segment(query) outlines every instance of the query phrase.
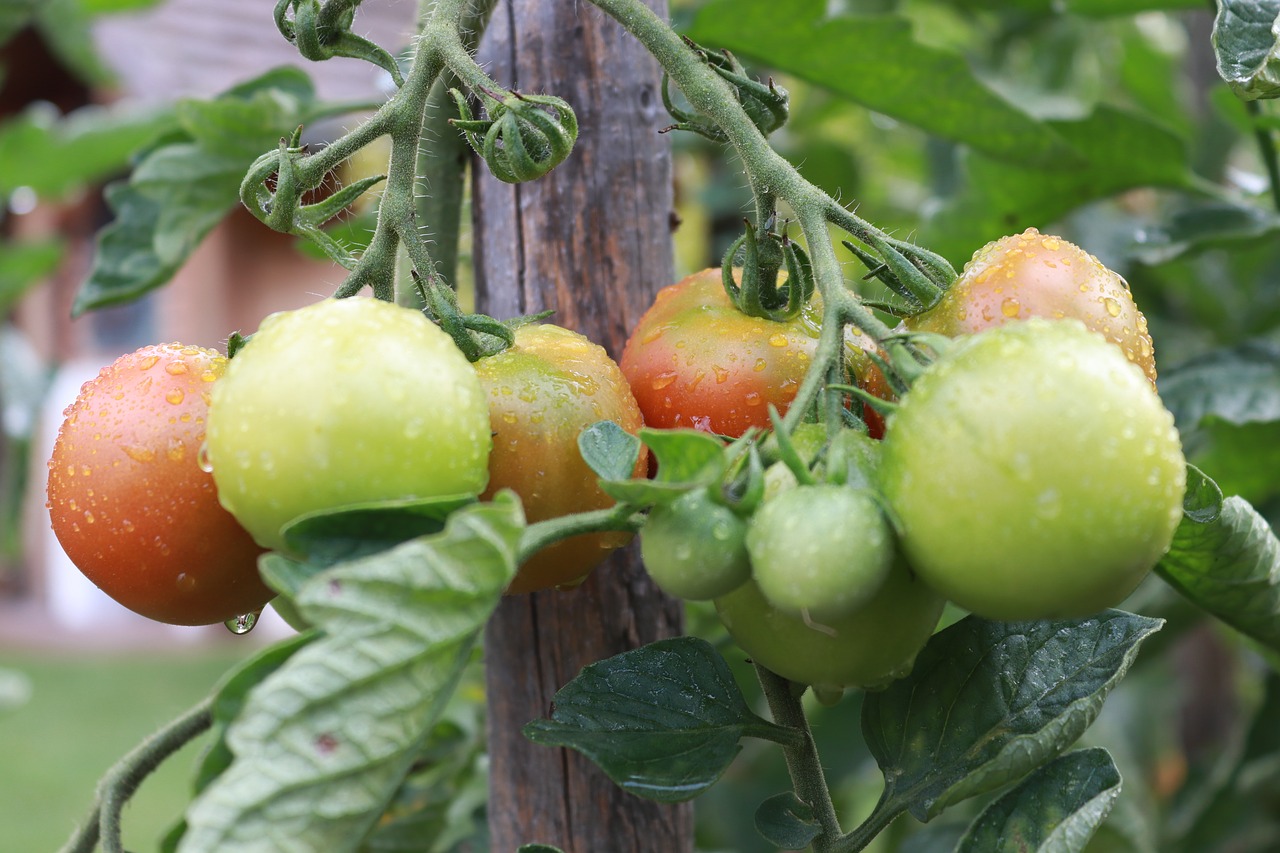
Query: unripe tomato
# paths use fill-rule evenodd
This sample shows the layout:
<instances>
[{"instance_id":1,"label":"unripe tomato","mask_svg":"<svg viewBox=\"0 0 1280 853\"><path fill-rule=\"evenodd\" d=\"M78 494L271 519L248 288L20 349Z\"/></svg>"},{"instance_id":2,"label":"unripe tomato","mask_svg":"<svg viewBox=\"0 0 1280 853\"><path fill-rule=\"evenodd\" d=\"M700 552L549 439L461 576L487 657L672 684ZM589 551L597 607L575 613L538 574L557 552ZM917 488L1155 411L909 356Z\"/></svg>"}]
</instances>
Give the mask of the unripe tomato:
<instances>
[{"instance_id":1,"label":"unripe tomato","mask_svg":"<svg viewBox=\"0 0 1280 853\"><path fill-rule=\"evenodd\" d=\"M507 487L520 495L528 522L613 506L614 501L599 488L598 478L581 457L577 442L581 430L601 420L612 420L633 435L642 425L641 414L624 376L603 348L576 332L548 324L522 326L515 331L515 345L474 365L487 399L493 442L486 498ZM549 546L525 562L506 592L510 594L578 584L613 550L629 541L629 533L600 533L573 537ZM648 454L643 453L632 474L639 476L645 469Z\"/></svg>"},{"instance_id":2,"label":"unripe tomato","mask_svg":"<svg viewBox=\"0 0 1280 853\"><path fill-rule=\"evenodd\" d=\"M271 315L230 364L225 377L214 388L208 426L208 455L222 502L264 547L283 548L282 527L302 515L365 502L479 493L486 484L491 441L485 396L472 366L445 333L419 312L374 299L322 300L303 309Z\"/></svg>"},{"instance_id":3,"label":"unripe tomato","mask_svg":"<svg viewBox=\"0 0 1280 853\"><path fill-rule=\"evenodd\" d=\"M670 504L654 507L640 533L641 556L647 571L661 589L670 595L687 600L710 600L730 592L748 580L752 573L745 543L747 523L729 508L713 501L705 488L686 493Z\"/></svg>"},{"instance_id":4,"label":"unripe tomato","mask_svg":"<svg viewBox=\"0 0 1280 853\"><path fill-rule=\"evenodd\" d=\"M1076 319L1120 348L1127 359L1139 366L1154 385L1156 374L1153 345L1145 318L1137 307L1125 280L1081 248L1065 240L1029 228L1022 233L1002 238L977 250L957 280L934 308L905 322L907 329L953 336L971 334L1015 320L1042 319Z\"/></svg>"},{"instance_id":5,"label":"unripe tomato","mask_svg":"<svg viewBox=\"0 0 1280 853\"><path fill-rule=\"evenodd\" d=\"M48 500L53 530L70 559L92 582L125 607L157 621L183 625L213 624L260 609L274 594L260 581L256 561L261 549L219 503L213 478L199 467L198 456L204 442L209 394L226 367L226 359L212 350L169 344L142 348L115 361L83 386L76 401L67 409L49 463Z\"/></svg>"},{"instance_id":6,"label":"unripe tomato","mask_svg":"<svg viewBox=\"0 0 1280 853\"><path fill-rule=\"evenodd\" d=\"M963 340L918 378L889 421L883 444L881 485L901 525L901 544L913 569L929 584L964 608L990 619L1080 618L1121 602L1167 549L1182 515L1185 463L1173 420L1144 374L1111 345L1076 321L1033 320L1001 326Z\"/></svg>"},{"instance_id":7,"label":"unripe tomato","mask_svg":"<svg viewBox=\"0 0 1280 853\"><path fill-rule=\"evenodd\" d=\"M878 504L868 492L830 483L790 489L765 502L752 519L746 537L753 577L767 601L781 611L825 623L845 616L870 601L884 582L894 558L893 534Z\"/></svg>"},{"instance_id":8,"label":"unripe tomato","mask_svg":"<svg viewBox=\"0 0 1280 853\"><path fill-rule=\"evenodd\" d=\"M876 594L864 605L843 616L818 626L773 607L752 580L715 602L719 615L738 646L755 662L788 679L826 692L848 687L876 688L909 674L917 654L932 635L946 601L916 577L901 561L896 561Z\"/></svg>"},{"instance_id":9,"label":"unripe tomato","mask_svg":"<svg viewBox=\"0 0 1280 853\"><path fill-rule=\"evenodd\" d=\"M737 310L724 291L720 269L707 269L662 290L635 327L619 362L640 406L647 426L657 428L691 428L736 438L752 427L769 428L769 404L784 412L794 398L815 352L820 329L821 310L819 300L814 296L797 317L785 323L750 317Z\"/></svg>"}]
</instances>

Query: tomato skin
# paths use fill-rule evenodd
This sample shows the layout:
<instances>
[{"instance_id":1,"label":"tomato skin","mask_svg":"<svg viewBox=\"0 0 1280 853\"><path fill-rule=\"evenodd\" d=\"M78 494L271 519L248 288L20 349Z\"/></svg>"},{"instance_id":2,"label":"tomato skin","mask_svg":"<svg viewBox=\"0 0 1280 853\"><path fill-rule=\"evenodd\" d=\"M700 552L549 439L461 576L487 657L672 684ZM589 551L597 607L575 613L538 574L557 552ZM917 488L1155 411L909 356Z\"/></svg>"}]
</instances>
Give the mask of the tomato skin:
<instances>
[{"instance_id":1,"label":"tomato skin","mask_svg":"<svg viewBox=\"0 0 1280 853\"><path fill-rule=\"evenodd\" d=\"M778 610L822 623L841 618L866 604L876 594L888 575L894 556L893 534L876 501L865 491L827 483L790 489L765 502L752 519L746 538L754 578L766 600Z\"/></svg>"},{"instance_id":2,"label":"tomato skin","mask_svg":"<svg viewBox=\"0 0 1280 853\"><path fill-rule=\"evenodd\" d=\"M1156 379L1154 352L1146 320L1134 301L1126 281L1081 248L1065 240L1030 228L1022 233L995 240L975 252L958 279L933 309L904 321L908 330L939 333L951 337L974 333L1012 321L1036 317L1046 319L1077 319L1119 347L1128 360L1140 366L1153 385Z\"/></svg>"},{"instance_id":3,"label":"tomato skin","mask_svg":"<svg viewBox=\"0 0 1280 853\"><path fill-rule=\"evenodd\" d=\"M212 350L170 344L145 347L121 357L84 385L76 401L67 408L49 463L48 500L53 531L71 560L92 582L125 607L154 620L179 625L213 624L260 609L274 594L260 581L256 560L262 549L219 503L212 477L199 467L198 456L204 441L209 392L225 369L226 359Z\"/></svg>"},{"instance_id":4,"label":"tomato skin","mask_svg":"<svg viewBox=\"0 0 1280 853\"><path fill-rule=\"evenodd\" d=\"M639 404L647 426L658 428L691 428L736 438L752 427L768 428L770 403L783 413L795 396L816 349L822 309L815 296L794 320L779 322L750 317L735 309L724 290L719 269L706 269L662 290L636 325L619 362Z\"/></svg>"},{"instance_id":5,"label":"tomato skin","mask_svg":"<svg viewBox=\"0 0 1280 853\"><path fill-rule=\"evenodd\" d=\"M447 335L417 311L369 298L325 299L302 309L270 315L229 365L226 376L215 385L208 423L208 454L222 502L265 548L284 549L282 527L301 515L364 502L479 493L486 485L491 438L485 397L473 368Z\"/></svg>"},{"instance_id":6,"label":"tomato skin","mask_svg":"<svg viewBox=\"0 0 1280 853\"><path fill-rule=\"evenodd\" d=\"M720 618L739 647L757 663L790 680L824 690L837 690L847 687L879 688L909 673L916 656L932 634L945 605L944 599L915 577L901 560L895 562L878 592L861 607L818 628L806 623L803 618L781 611L769 603L754 580L715 601Z\"/></svg>"},{"instance_id":7,"label":"tomato skin","mask_svg":"<svg viewBox=\"0 0 1280 853\"><path fill-rule=\"evenodd\" d=\"M612 420L634 435L643 426L639 408L622 373L603 348L578 333L550 324L520 326L515 332L515 345L499 354L482 359L474 366L488 402L493 449L489 459L489 486L482 497L488 498L505 487L514 490L522 499L527 520L533 522L568 514L606 508L615 504L598 486L598 478L581 457L576 440L583 429L601 420ZM524 563L506 593L513 594L577 585L613 550L627 543L631 536L622 532L574 536L546 548ZM644 449L632 475L641 476L648 462Z\"/></svg>"},{"instance_id":8,"label":"tomato skin","mask_svg":"<svg viewBox=\"0 0 1280 853\"><path fill-rule=\"evenodd\" d=\"M1118 603L1138 584L1168 547L1181 515L1186 466L1172 418L1141 371L1101 337L1076 321L1031 320L999 327L961 341L917 380L889 421L883 444L881 482L885 496L901 524L901 544L911 565L927 583L965 609L994 620L1084 617Z\"/></svg>"},{"instance_id":9,"label":"tomato skin","mask_svg":"<svg viewBox=\"0 0 1280 853\"><path fill-rule=\"evenodd\" d=\"M713 501L705 488L686 493L670 504L656 507L651 511L640 536L642 558L648 573L666 594L688 600L710 600L731 592L751 577L751 565L746 548L747 523L729 508Z\"/></svg>"}]
</instances>

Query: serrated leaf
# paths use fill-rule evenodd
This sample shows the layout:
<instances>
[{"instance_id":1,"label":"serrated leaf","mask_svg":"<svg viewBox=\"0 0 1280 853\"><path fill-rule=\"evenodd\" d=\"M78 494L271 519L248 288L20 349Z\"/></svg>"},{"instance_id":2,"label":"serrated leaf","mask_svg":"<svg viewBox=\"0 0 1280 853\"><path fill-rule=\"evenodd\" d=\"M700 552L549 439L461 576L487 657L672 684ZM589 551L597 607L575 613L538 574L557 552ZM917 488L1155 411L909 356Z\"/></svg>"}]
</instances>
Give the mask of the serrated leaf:
<instances>
[{"instance_id":1,"label":"serrated leaf","mask_svg":"<svg viewBox=\"0 0 1280 853\"><path fill-rule=\"evenodd\" d=\"M908 123L943 138L965 143L1006 163L1060 165L1076 160L1071 147L1051 127L1016 107L983 83L960 54L918 42L907 19L894 15L831 15L822 0L716 0L700 10L688 35L712 48L728 48L832 91L876 111Z\"/></svg>"},{"instance_id":2,"label":"serrated leaf","mask_svg":"<svg viewBox=\"0 0 1280 853\"><path fill-rule=\"evenodd\" d=\"M635 795L662 802L679 802L698 796L722 775L740 749L739 741L743 736L788 737L791 732L752 714L723 658L705 641L690 636L659 641L588 666L555 695L552 719L535 720L524 727L524 735L537 744L574 748L595 762L614 782Z\"/></svg>"},{"instance_id":3,"label":"serrated leaf","mask_svg":"<svg viewBox=\"0 0 1280 853\"><path fill-rule=\"evenodd\" d=\"M1100 747L1068 753L1039 768L1014 790L1002 796L983 811L971 826L954 853L1078 853L1083 850L1109 812L1120 792L1121 777L1109 753Z\"/></svg>"},{"instance_id":4,"label":"serrated leaf","mask_svg":"<svg viewBox=\"0 0 1280 853\"><path fill-rule=\"evenodd\" d=\"M1164 221L1156 225L1145 226L1136 233L1129 254L1143 263L1150 265L1157 265L1212 248L1245 244L1274 238L1280 230L1280 217L1270 211L1246 205L1226 203L1213 203L1175 211Z\"/></svg>"},{"instance_id":5,"label":"serrated leaf","mask_svg":"<svg viewBox=\"0 0 1280 853\"><path fill-rule=\"evenodd\" d=\"M225 736L234 760L189 807L181 851L258 851L323 850L332 853L355 850L403 781L471 655L476 640L513 574L523 520L517 500L501 497L492 503L467 507L453 514L442 534L415 539L375 556L336 565L304 584L296 600L302 613L322 634L254 688Z\"/></svg>"},{"instance_id":6,"label":"serrated leaf","mask_svg":"<svg viewBox=\"0 0 1280 853\"><path fill-rule=\"evenodd\" d=\"M7 195L20 186L30 188L45 200L54 200L125 169L130 156L146 142L175 126L171 110L85 107L62 116L48 103L40 103L0 125L0 195Z\"/></svg>"},{"instance_id":7,"label":"serrated leaf","mask_svg":"<svg viewBox=\"0 0 1280 853\"><path fill-rule=\"evenodd\" d=\"M1159 381L1160 397L1173 414L1180 430L1187 432L1199 426L1205 418L1211 416L1231 424L1280 421L1280 343L1258 340L1214 351L1165 371Z\"/></svg>"},{"instance_id":8,"label":"serrated leaf","mask_svg":"<svg viewBox=\"0 0 1280 853\"><path fill-rule=\"evenodd\" d=\"M1215 518L1204 523L1186 514L1176 530L1171 548L1156 566L1156 571L1181 594L1230 626L1273 650L1280 650L1280 542L1267 522L1243 498L1231 497L1223 501Z\"/></svg>"},{"instance_id":9,"label":"serrated leaf","mask_svg":"<svg viewBox=\"0 0 1280 853\"><path fill-rule=\"evenodd\" d=\"M43 240L38 242L20 242L6 241L0 242L0 317L7 316L10 310L27 291L54 271L63 258L66 246L59 240Z\"/></svg>"},{"instance_id":10,"label":"serrated leaf","mask_svg":"<svg viewBox=\"0 0 1280 853\"><path fill-rule=\"evenodd\" d=\"M626 480L603 480L599 483L603 491L618 502L635 506L652 506L669 503L693 488L706 485L720 478L725 470L725 444L719 439L706 433L691 429L663 429L641 428L639 438L652 452L657 463L657 472L652 480L641 478Z\"/></svg>"},{"instance_id":11,"label":"serrated leaf","mask_svg":"<svg viewBox=\"0 0 1280 853\"><path fill-rule=\"evenodd\" d=\"M601 478L607 480L624 480L632 475L639 456L641 444L637 437L627 432L615 422L605 420L591 425L578 434L578 447L584 461Z\"/></svg>"},{"instance_id":12,"label":"serrated leaf","mask_svg":"<svg viewBox=\"0 0 1280 853\"><path fill-rule=\"evenodd\" d=\"M762 837L777 847L786 850L800 850L806 848L821 832L821 827L814 818L813 809L797 797L794 792L785 792L766 799L757 809L754 816L755 827Z\"/></svg>"},{"instance_id":13,"label":"serrated leaf","mask_svg":"<svg viewBox=\"0 0 1280 853\"><path fill-rule=\"evenodd\" d=\"M1246 100L1277 97L1280 93L1280 60L1277 42L1277 18L1280 14L1280 0L1219 0L1212 38L1219 74L1239 97Z\"/></svg>"},{"instance_id":14,"label":"serrated leaf","mask_svg":"<svg viewBox=\"0 0 1280 853\"><path fill-rule=\"evenodd\" d=\"M414 538L434 534L444 529L446 520L453 511L475 501L474 495L462 494L421 499L400 499L345 506L337 510L315 512L304 515L289 523L282 532L286 545L291 553L302 556L309 565L321 568L374 554Z\"/></svg>"},{"instance_id":15,"label":"serrated leaf","mask_svg":"<svg viewBox=\"0 0 1280 853\"><path fill-rule=\"evenodd\" d=\"M926 223L919 242L958 263L968 259L973 251L992 240L1031 225L1046 226L1079 206L1136 187L1155 186L1193 190L1199 182L1187 165L1186 143L1162 125L1147 118L1102 105L1085 119L1050 122L1084 160L1083 164L1041 169L1020 166L971 151L963 162L966 188L943 203Z\"/></svg>"},{"instance_id":16,"label":"serrated leaf","mask_svg":"<svg viewBox=\"0 0 1280 853\"><path fill-rule=\"evenodd\" d=\"M86 311L118 304L135 299L167 282L176 271L179 263L161 261L151 242L161 213L160 205L126 182L117 182L107 186L104 193L107 204L114 214L114 220L98 233L98 242L89 276L78 291L73 308L73 315L77 316Z\"/></svg>"},{"instance_id":17,"label":"serrated leaf","mask_svg":"<svg viewBox=\"0 0 1280 853\"><path fill-rule=\"evenodd\" d=\"M993 622L970 616L935 635L921 652L910 675L864 701L862 720L863 734L886 779L882 808L909 811L919 820L929 820L951 804L1015 781L1070 746L1096 717L1106 697L1131 664L1142 641L1162 626L1162 621L1114 610L1081 621Z\"/></svg>"}]
</instances>

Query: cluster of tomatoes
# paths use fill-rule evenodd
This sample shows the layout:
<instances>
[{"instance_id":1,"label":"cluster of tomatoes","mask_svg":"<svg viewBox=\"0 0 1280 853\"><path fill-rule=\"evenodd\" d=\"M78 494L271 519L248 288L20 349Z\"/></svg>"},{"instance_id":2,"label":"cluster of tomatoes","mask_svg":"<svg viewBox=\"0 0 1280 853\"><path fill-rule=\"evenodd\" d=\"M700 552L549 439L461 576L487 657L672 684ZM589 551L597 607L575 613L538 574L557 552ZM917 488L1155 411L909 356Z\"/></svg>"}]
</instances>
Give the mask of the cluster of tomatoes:
<instances>
[{"instance_id":1,"label":"cluster of tomatoes","mask_svg":"<svg viewBox=\"0 0 1280 853\"><path fill-rule=\"evenodd\" d=\"M1177 433L1157 395L1151 338L1123 280L1077 247L1031 229L980 250L936 306L904 322L905 330L954 338L870 430L813 423L761 443L763 499L734 503L717 482L651 508L640 534L643 561L661 587L682 598L712 600L737 643L759 663L793 680L821 687L871 686L903 674L934 629L946 599L989 619L1037 619L1087 615L1122 601L1167 549L1181 512L1186 470ZM771 409L786 411L815 355L821 312L816 301L787 322L747 317L730 304L718 270L707 270L663 290L633 332L618 364L583 336L546 323L517 327L513 346L472 365L424 314L370 299L330 300L270 317L233 360L181 345L145 348L104 369L68 410L50 463L49 502L56 534L85 575L126 606L161 621L198 625L259 609L271 596L257 576L255 559L263 549L288 550L282 529L298 517L380 500L519 493L530 522L612 505L577 449L577 436L588 425L610 419L626 430L688 428L729 438L769 429ZM562 540L528 559L509 592L576 585L626 534L597 532ZM866 389L893 398L878 362L852 352L851 368ZM632 475L647 471L643 454Z\"/></svg>"}]
</instances>

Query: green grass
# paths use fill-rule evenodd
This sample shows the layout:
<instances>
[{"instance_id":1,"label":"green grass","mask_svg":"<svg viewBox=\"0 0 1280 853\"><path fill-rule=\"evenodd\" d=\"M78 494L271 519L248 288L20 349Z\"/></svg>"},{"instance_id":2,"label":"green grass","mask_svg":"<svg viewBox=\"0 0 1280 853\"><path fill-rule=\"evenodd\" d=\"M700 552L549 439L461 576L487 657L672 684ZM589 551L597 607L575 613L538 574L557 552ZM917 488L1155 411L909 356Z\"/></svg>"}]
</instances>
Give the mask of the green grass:
<instances>
[{"instance_id":1,"label":"green grass","mask_svg":"<svg viewBox=\"0 0 1280 853\"><path fill-rule=\"evenodd\" d=\"M97 780L115 762L147 736L205 696L225 671L255 650L246 646L178 649L170 653L13 653L0 650L0 669L19 671L31 681L32 693L27 703L0 712L0 853L39 853L59 850L90 808ZM188 803L195 762L208 742L207 734L172 757L145 782L124 812L124 843L130 851L153 851Z\"/></svg>"}]
</instances>

